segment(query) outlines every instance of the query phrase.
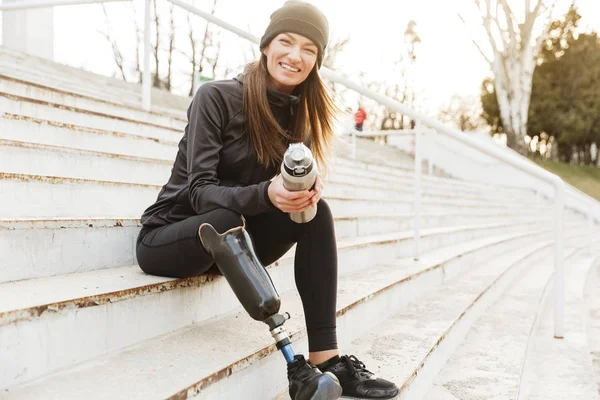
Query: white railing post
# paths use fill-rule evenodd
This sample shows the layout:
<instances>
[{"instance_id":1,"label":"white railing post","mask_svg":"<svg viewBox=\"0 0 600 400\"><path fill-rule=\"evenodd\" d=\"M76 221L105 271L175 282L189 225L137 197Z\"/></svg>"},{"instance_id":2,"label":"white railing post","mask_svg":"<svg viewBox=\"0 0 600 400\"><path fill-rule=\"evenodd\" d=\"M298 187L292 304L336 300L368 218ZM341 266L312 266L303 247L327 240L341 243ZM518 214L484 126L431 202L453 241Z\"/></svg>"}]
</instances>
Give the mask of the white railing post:
<instances>
[{"instance_id":1,"label":"white railing post","mask_svg":"<svg viewBox=\"0 0 600 400\"><path fill-rule=\"evenodd\" d=\"M419 258L420 249L419 247L420 235L420 217L421 195L421 174L422 156L421 133L421 120L417 118L415 128L415 146L414 150L415 154L415 179L413 215L414 221L414 259L416 262Z\"/></svg>"},{"instance_id":2,"label":"white railing post","mask_svg":"<svg viewBox=\"0 0 600 400\"><path fill-rule=\"evenodd\" d=\"M554 286L555 290L555 301L554 338L564 338L564 292L565 288L564 275L564 236L563 232L564 226L564 219L563 221L564 210L565 194L564 183L561 179L557 179L554 184L555 185L554 224L554 239L555 261Z\"/></svg>"},{"instance_id":3,"label":"white railing post","mask_svg":"<svg viewBox=\"0 0 600 400\"><path fill-rule=\"evenodd\" d=\"M151 0L145 0L144 27L144 50L142 90L142 106L145 111L150 111L151 105L151 84L150 63L151 41L150 37L151 17Z\"/></svg>"},{"instance_id":4,"label":"white railing post","mask_svg":"<svg viewBox=\"0 0 600 400\"><path fill-rule=\"evenodd\" d=\"M357 137L357 135L355 130L352 130L351 135L352 151L351 155L352 159L355 159L356 157Z\"/></svg>"}]
</instances>

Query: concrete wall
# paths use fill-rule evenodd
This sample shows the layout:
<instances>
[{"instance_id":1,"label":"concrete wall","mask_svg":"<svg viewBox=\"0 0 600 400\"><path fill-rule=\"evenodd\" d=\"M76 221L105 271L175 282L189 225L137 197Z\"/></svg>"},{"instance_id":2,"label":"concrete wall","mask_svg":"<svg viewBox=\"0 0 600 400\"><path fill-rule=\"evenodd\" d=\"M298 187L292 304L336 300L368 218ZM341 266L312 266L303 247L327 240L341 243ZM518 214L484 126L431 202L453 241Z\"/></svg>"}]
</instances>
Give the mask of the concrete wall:
<instances>
[{"instance_id":1,"label":"concrete wall","mask_svg":"<svg viewBox=\"0 0 600 400\"><path fill-rule=\"evenodd\" d=\"M3 45L7 47L33 55L51 60L54 58L54 12L52 7L46 8L30 9L15 11L5 11L0 13L3 20ZM18 3L20 0L4 0L3 4L7 5L13 3Z\"/></svg>"}]
</instances>

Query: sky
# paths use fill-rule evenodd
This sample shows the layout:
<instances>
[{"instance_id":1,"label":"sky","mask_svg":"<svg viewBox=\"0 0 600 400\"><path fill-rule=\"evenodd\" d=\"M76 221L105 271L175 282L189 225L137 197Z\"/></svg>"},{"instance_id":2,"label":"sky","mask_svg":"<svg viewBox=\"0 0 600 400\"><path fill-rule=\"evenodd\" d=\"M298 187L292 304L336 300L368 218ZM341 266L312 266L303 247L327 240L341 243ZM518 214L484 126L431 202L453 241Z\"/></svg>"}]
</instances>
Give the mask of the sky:
<instances>
[{"instance_id":1,"label":"sky","mask_svg":"<svg viewBox=\"0 0 600 400\"><path fill-rule=\"evenodd\" d=\"M490 72L489 67L473 43L473 37L485 47L487 40L479 26L473 0L373 0L366 1L310 0L325 13L330 23L330 39L347 38L351 40L335 65L339 71L358 81L362 71L366 80L383 80L391 83L399 79L394 63L405 50L403 34L409 21L414 19L421 42L417 52L417 61L409 68L413 83L420 95L425 112L431 113L448 103L452 95L475 96L479 94L481 82ZM56 7L54 12L55 30L55 61L87 69L100 74L111 75L116 71L110 46L101 33L110 29L127 59L133 60L135 55L135 26L132 20L132 4L110 3L105 6L111 21L108 25L100 5ZM284 3L284 0L217 0L216 16L260 36L268 23L270 13ZM222 46L221 63L239 67L249 58L251 45L231 33L221 32ZM600 0L576 0L582 19L582 30L600 30ZM213 0L188 0L204 11L209 11ZM142 26L143 0L134 0L139 22ZM176 15L178 25L184 25L187 12L178 8ZM558 13L566 10L569 0L559 0ZM183 71L187 66L181 57L178 67ZM468 27L459 20L458 12L466 18ZM185 91L185 82L177 84L179 91ZM204 23L199 19L194 22L200 26Z\"/></svg>"}]
</instances>

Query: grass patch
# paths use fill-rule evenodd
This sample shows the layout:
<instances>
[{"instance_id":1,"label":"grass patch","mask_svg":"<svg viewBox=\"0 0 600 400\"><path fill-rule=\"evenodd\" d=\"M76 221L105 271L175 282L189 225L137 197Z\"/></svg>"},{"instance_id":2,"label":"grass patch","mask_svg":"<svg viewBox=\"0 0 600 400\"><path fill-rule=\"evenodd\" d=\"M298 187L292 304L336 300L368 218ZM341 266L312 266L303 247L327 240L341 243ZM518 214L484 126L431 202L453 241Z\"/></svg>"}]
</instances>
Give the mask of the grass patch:
<instances>
[{"instance_id":1,"label":"grass patch","mask_svg":"<svg viewBox=\"0 0 600 400\"><path fill-rule=\"evenodd\" d=\"M572 165L558 162L537 160L531 160L550 172L559 176L566 182L594 198L600 201L600 168L591 166L584 166Z\"/></svg>"}]
</instances>

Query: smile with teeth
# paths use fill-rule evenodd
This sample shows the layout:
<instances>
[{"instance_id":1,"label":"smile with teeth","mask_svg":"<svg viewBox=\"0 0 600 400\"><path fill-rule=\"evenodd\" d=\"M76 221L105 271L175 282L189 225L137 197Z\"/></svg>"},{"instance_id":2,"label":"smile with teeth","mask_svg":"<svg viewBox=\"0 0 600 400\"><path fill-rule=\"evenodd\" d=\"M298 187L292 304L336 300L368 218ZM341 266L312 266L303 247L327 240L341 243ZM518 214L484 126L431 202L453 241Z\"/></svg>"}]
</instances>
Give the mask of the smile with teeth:
<instances>
[{"instance_id":1,"label":"smile with teeth","mask_svg":"<svg viewBox=\"0 0 600 400\"><path fill-rule=\"evenodd\" d=\"M283 68L292 72L299 72L299 69L293 67L284 63L280 63L280 64Z\"/></svg>"}]
</instances>

